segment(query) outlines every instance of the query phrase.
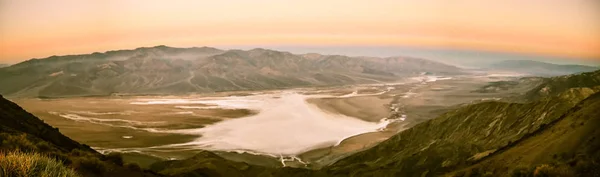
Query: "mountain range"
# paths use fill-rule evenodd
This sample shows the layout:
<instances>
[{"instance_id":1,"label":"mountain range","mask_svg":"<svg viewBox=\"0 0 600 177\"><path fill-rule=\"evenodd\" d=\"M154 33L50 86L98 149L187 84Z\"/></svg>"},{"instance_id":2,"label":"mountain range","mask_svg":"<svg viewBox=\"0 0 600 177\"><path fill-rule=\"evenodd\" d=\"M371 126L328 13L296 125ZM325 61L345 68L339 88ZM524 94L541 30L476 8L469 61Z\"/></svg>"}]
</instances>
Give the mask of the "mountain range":
<instances>
[{"instance_id":1,"label":"mountain range","mask_svg":"<svg viewBox=\"0 0 600 177\"><path fill-rule=\"evenodd\" d=\"M491 65L488 69L511 71L522 73L526 73L531 75L542 76L554 76L571 74L576 73L589 72L594 71L600 69L600 67L591 66L583 65L564 65L548 63L538 61L526 60L506 60Z\"/></svg>"},{"instance_id":2,"label":"mountain range","mask_svg":"<svg viewBox=\"0 0 600 177\"><path fill-rule=\"evenodd\" d=\"M125 94L181 94L203 92L271 89L310 86L326 86L350 84L391 82L404 76L417 75L424 72L436 74L461 74L463 70L453 66L423 59L400 57L377 58L373 57L352 57L337 55L303 54L299 55L285 52L257 48L250 50L222 50L208 47L194 48L176 48L164 46L114 51L81 55L55 56L42 59L33 59L0 69L0 94L17 97L56 97Z\"/></svg>"}]
</instances>

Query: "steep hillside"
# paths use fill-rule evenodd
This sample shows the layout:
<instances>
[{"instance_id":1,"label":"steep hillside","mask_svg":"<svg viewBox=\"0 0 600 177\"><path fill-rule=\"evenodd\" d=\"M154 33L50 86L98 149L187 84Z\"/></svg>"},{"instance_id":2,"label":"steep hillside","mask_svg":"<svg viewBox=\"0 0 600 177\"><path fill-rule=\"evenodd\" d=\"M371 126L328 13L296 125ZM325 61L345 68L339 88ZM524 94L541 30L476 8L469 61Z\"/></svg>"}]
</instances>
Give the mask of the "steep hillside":
<instances>
[{"instance_id":1,"label":"steep hillside","mask_svg":"<svg viewBox=\"0 0 600 177\"><path fill-rule=\"evenodd\" d=\"M511 90L516 89L521 90L528 89L524 91L529 91L529 88L531 88L539 85L540 84L547 82L548 80L547 78L537 77L524 77L520 78L511 80L505 80L501 81L489 82L489 84L482 87L478 89L473 91L473 92L482 93L495 93L507 90Z\"/></svg>"},{"instance_id":2,"label":"steep hillside","mask_svg":"<svg viewBox=\"0 0 600 177\"><path fill-rule=\"evenodd\" d=\"M424 72L443 74L456 74L461 72L460 68L422 59L392 57L389 58L349 57L345 56L313 54L295 55L290 53L263 49L224 51L212 48L174 48L163 46L148 48L140 48L133 50L112 51L104 53L96 53L85 55L55 56L43 59L34 59L0 69L0 94L27 97L54 97L122 94L178 94L196 92L269 89L305 86L320 86L362 83L373 83L399 80L400 76L415 75Z\"/></svg>"},{"instance_id":3,"label":"steep hillside","mask_svg":"<svg viewBox=\"0 0 600 177\"><path fill-rule=\"evenodd\" d=\"M576 73L587 72L594 71L600 69L600 68L592 66L580 65L564 65L554 64L536 61L526 60L508 60L500 62L491 65L490 69L519 72L522 73L527 73L532 75L543 76L551 76L564 75Z\"/></svg>"},{"instance_id":4,"label":"steep hillside","mask_svg":"<svg viewBox=\"0 0 600 177\"><path fill-rule=\"evenodd\" d=\"M400 133L371 149L361 152L337 162L326 169L335 174L344 176L348 175L403 176L440 175L456 167L471 163L507 145L524 137L559 118L568 111L579 101L596 92L588 88L574 88L558 96L527 104L495 102L488 102L471 105L451 111L435 119L422 123Z\"/></svg>"},{"instance_id":5,"label":"steep hillside","mask_svg":"<svg viewBox=\"0 0 600 177\"><path fill-rule=\"evenodd\" d=\"M522 176L536 173L541 176L600 176L600 154L600 129L597 128L600 123L600 114L597 110L600 106L600 94L596 93L580 103L558 119L519 141L514 142L506 147L501 149L472 166L466 167L453 173L454 176L475 176L487 174L492 174L496 176Z\"/></svg>"},{"instance_id":6,"label":"steep hillside","mask_svg":"<svg viewBox=\"0 0 600 177\"><path fill-rule=\"evenodd\" d=\"M555 95L571 88L582 87L594 87L600 85L600 70L596 70L598 71L584 73L553 77L550 79L545 79L547 80L535 88L529 91L525 94L524 98L531 101L535 100L552 95Z\"/></svg>"},{"instance_id":7,"label":"steep hillside","mask_svg":"<svg viewBox=\"0 0 600 177\"><path fill-rule=\"evenodd\" d=\"M57 128L52 127L33 115L27 112L17 105L5 99L0 94L0 132L22 133L36 137L42 140L55 145L61 149L68 152L74 149L77 149L89 151L94 151L88 147L84 146L60 133Z\"/></svg>"},{"instance_id":8,"label":"steep hillside","mask_svg":"<svg viewBox=\"0 0 600 177\"><path fill-rule=\"evenodd\" d=\"M531 93L538 92L548 85L561 85L553 91L535 98L528 95L523 95L533 101L526 103L487 102L470 105L450 111L435 119L420 124L398 134L373 148L341 160L326 169L337 175L389 175L416 176L425 175L429 176L443 174L456 168L474 163L498 150L506 148L516 142L528 137L572 111L584 99L600 90L600 83L596 82L600 77L600 71L581 74L549 78L539 87L532 89Z\"/></svg>"},{"instance_id":9,"label":"steep hillside","mask_svg":"<svg viewBox=\"0 0 600 177\"><path fill-rule=\"evenodd\" d=\"M7 100L0 96L0 152L2 157L6 153L10 156L20 157L19 153L13 152L20 152L31 153L31 155L36 155L40 154L45 157L50 157L49 161L59 161L73 169L80 175L87 176L151 176L158 176L150 172L145 172L135 165L129 165L125 167L120 156L116 154L112 154L107 156L100 154L89 147L78 143L63 135L57 129L46 124L40 119L25 111L17 105Z\"/></svg>"}]
</instances>

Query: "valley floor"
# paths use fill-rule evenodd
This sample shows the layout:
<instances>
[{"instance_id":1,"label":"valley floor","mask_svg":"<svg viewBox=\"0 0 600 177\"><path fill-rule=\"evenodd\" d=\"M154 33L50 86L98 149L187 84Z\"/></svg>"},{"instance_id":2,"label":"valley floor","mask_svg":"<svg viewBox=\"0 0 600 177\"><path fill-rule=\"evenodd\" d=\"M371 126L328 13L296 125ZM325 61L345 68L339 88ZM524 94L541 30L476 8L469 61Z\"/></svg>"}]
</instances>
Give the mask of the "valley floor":
<instances>
[{"instance_id":1,"label":"valley floor","mask_svg":"<svg viewBox=\"0 0 600 177\"><path fill-rule=\"evenodd\" d=\"M463 104L511 96L528 89L536 85L524 85L520 88L485 93L473 92L490 82L512 78L477 76L466 76L450 78L426 76L417 78L411 78L401 83L395 83L322 88L311 88L254 92L226 92L198 95L176 96L141 96L85 97L54 99L13 99L16 103L73 139L89 145L102 152L120 151L126 153L126 161L136 162L144 166L161 159L181 159L193 156L202 149L214 151L221 156L232 160L267 166L288 166L318 168L334 162L339 159L373 146L403 130L442 114L445 110Z\"/></svg>"}]
</instances>

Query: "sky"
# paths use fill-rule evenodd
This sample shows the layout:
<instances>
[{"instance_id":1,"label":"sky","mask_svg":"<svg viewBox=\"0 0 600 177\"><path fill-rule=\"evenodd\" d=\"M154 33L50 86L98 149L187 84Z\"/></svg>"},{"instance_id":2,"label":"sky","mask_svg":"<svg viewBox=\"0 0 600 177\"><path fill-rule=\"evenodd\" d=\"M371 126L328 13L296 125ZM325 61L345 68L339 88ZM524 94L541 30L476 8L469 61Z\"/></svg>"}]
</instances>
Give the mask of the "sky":
<instances>
[{"instance_id":1,"label":"sky","mask_svg":"<svg viewBox=\"0 0 600 177\"><path fill-rule=\"evenodd\" d=\"M275 48L284 48L288 46L338 47L342 46L375 48L380 47L406 47L492 51L577 59L591 61L600 61L600 1L594 0L421 0L417 1L401 0L220 0L205 1L179 0L160 1L139 0L0 0L0 62L16 62L34 58L42 58L54 55L78 54L161 45L180 47L207 46L226 48L234 46L269 46Z\"/></svg>"}]
</instances>

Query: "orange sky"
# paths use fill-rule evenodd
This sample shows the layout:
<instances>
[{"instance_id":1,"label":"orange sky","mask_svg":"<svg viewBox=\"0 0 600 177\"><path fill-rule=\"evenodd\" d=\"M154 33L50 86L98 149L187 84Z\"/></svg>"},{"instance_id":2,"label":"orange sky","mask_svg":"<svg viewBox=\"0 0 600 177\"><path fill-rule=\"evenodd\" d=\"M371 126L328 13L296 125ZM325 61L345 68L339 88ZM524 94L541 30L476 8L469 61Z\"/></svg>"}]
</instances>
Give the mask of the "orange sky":
<instances>
[{"instance_id":1,"label":"orange sky","mask_svg":"<svg viewBox=\"0 0 600 177\"><path fill-rule=\"evenodd\" d=\"M394 0L251 0L188 1L184 0L156 1L111 0L95 1L65 0L0 0L0 61L12 62L55 55L86 53L118 49L129 49L144 46L166 45L180 47L203 46L303 45L398 46L439 47L526 53L581 58L600 59L600 3L596 0L424 0L416 1Z\"/></svg>"}]
</instances>

